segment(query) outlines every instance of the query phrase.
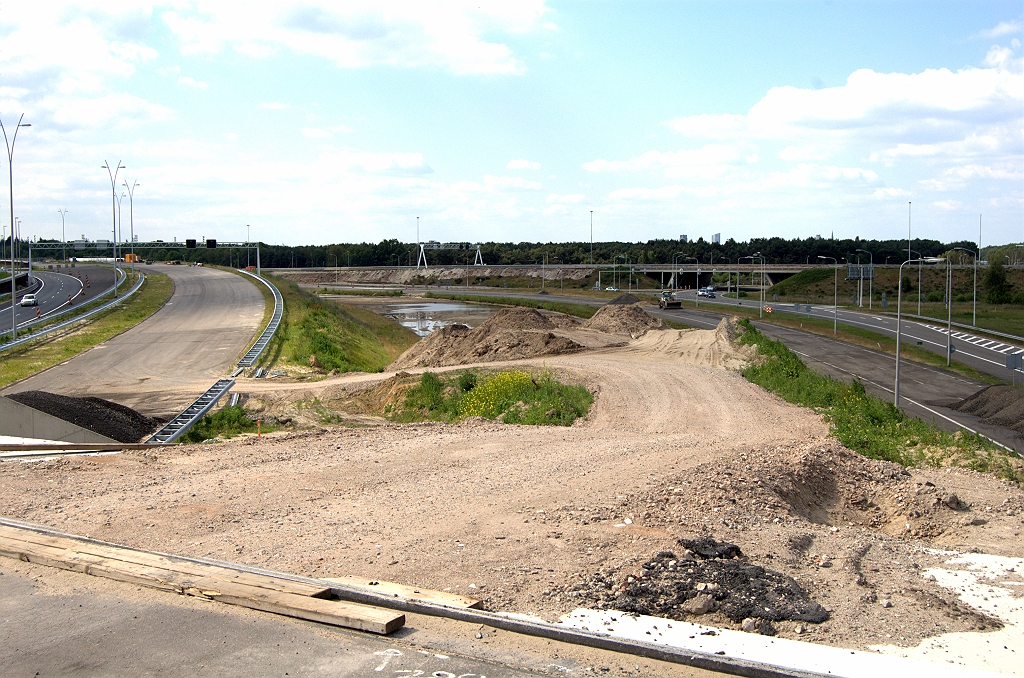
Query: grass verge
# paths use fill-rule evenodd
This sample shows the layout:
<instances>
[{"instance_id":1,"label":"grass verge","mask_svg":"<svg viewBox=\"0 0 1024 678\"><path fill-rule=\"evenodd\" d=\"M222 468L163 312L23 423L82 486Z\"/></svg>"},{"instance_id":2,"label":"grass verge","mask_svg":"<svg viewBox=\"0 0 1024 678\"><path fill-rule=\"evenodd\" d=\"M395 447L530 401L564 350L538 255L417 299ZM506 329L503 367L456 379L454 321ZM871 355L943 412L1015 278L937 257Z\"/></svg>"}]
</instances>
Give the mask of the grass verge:
<instances>
[{"instance_id":1,"label":"grass verge","mask_svg":"<svg viewBox=\"0 0 1024 678\"><path fill-rule=\"evenodd\" d=\"M833 336L833 324L831 320L811 317L802 317L784 313L765 314L763 318L758 318L757 305L752 308L730 306L726 309L709 305L705 310L726 315L730 315L807 332L890 354L895 356L895 338L891 337L863 328L839 323L837 333ZM933 367L954 372L966 377L983 383L994 384L1009 383L999 378L962 363L954 359L948 368L945 363L945 357L904 341L901 345L901 359L906 359Z\"/></svg>"},{"instance_id":2,"label":"grass verge","mask_svg":"<svg viewBox=\"0 0 1024 678\"><path fill-rule=\"evenodd\" d=\"M359 307L333 302L323 302L314 295L300 289L297 284L275 276L265 276L281 292L285 306L281 324L263 362L266 366L291 367L320 372L344 372L353 371L378 372L418 340L416 334L391 320Z\"/></svg>"},{"instance_id":3,"label":"grass verge","mask_svg":"<svg viewBox=\"0 0 1024 678\"><path fill-rule=\"evenodd\" d=\"M429 371L422 374L419 383L407 390L400 406L385 406L385 415L396 421L407 422L428 420L454 422L473 415L509 424L548 425L569 426L578 418L586 415L593 401L593 396L585 387L569 385L559 382L548 372L536 376L521 370L504 370L496 373L482 375L472 371L439 375Z\"/></svg>"},{"instance_id":4,"label":"grass verge","mask_svg":"<svg viewBox=\"0 0 1024 678\"><path fill-rule=\"evenodd\" d=\"M65 333L55 336L43 337L38 340L0 354L0 388L7 386L71 358L127 330L141 322L158 310L171 296L174 286L169 277L162 274L149 274L138 292L122 304L95 316Z\"/></svg>"},{"instance_id":5,"label":"grass verge","mask_svg":"<svg viewBox=\"0 0 1024 678\"><path fill-rule=\"evenodd\" d=\"M587 319L593 316L598 309L588 305L554 301L549 301L512 297L467 295L427 292L422 296L430 298L462 301L482 303L525 307L548 310Z\"/></svg>"},{"instance_id":6,"label":"grass verge","mask_svg":"<svg viewBox=\"0 0 1024 678\"><path fill-rule=\"evenodd\" d=\"M951 433L937 428L922 420L907 416L892 404L866 392L862 384L856 380L850 384L821 375L809 368L781 342L769 338L752 326L748 320L740 320L744 331L738 341L757 346L758 359L743 371L744 377L792 403L813 409L828 420L833 434L843 445L869 458L886 460L906 466L958 466L993 474L1019 483L1024 481L1024 462L980 436L962 431Z\"/></svg>"},{"instance_id":7,"label":"grass verge","mask_svg":"<svg viewBox=\"0 0 1024 678\"><path fill-rule=\"evenodd\" d=\"M224 407L216 412L205 416L179 440L184 443L200 443L206 440L217 438L226 439L245 433L258 431L256 421L249 418L240 405ZM269 427L262 427L262 431L267 431Z\"/></svg>"},{"instance_id":8,"label":"grass verge","mask_svg":"<svg viewBox=\"0 0 1024 678\"><path fill-rule=\"evenodd\" d=\"M322 295L329 296L334 295L368 297L396 297L403 296L404 292L400 289L376 290L343 289L325 288L321 288L316 291L316 295Z\"/></svg>"}]
</instances>

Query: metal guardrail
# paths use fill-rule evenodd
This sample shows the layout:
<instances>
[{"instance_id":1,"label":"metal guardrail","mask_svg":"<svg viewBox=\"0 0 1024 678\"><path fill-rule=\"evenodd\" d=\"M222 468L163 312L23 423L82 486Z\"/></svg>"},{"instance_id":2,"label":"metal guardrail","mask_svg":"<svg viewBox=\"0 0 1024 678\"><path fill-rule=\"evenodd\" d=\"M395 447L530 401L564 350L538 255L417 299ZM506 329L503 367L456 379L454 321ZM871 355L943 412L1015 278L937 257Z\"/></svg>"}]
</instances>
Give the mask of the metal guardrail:
<instances>
[{"instance_id":1,"label":"metal guardrail","mask_svg":"<svg viewBox=\"0 0 1024 678\"><path fill-rule=\"evenodd\" d=\"M52 321L78 309L70 307L57 313L53 313L39 318L26 321L18 326L19 332L23 328L28 329L32 327ZM92 303L97 298L112 292L116 286L123 284L127 276L123 269L117 269L120 274L120 279L116 281L115 285L101 292L94 300L86 303Z\"/></svg>"},{"instance_id":2,"label":"metal guardrail","mask_svg":"<svg viewBox=\"0 0 1024 678\"><path fill-rule=\"evenodd\" d=\"M68 320L35 333L29 334L11 342L0 345L0 352L43 337L66 328L85 319L104 311L127 299L139 289L145 280L145 275L140 272L140 278L137 282L130 290L120 297L80 315L74 317Z\"/></svg>"},{"instance_id":3,"label":"metal guardrail","mask_svg":"<svg viewBox=\"0 0 1024 678\"><path fill-rule=\"evenodd\" d=\"M184 434L204 416L235 384L235 379L220 379L187 408L149 438L145 443L150 444L154 443L167 444L175 441Z\"/></svg>"},{"instance_id":4,"label":"metal guardrail","mask_svg":"<svg viewBox=\"0 0 1024 678\"><path fill-rule=\"evenodd\" d=\"M283 299L278 288L261 277L240 269L239 273L244 273L258 280L269 288L274 295L275 303L274 311L270 321L255 343L237 363L238 367L252 367L266 348L276 332L283 316Z\"/></svg>"}]
</instances>

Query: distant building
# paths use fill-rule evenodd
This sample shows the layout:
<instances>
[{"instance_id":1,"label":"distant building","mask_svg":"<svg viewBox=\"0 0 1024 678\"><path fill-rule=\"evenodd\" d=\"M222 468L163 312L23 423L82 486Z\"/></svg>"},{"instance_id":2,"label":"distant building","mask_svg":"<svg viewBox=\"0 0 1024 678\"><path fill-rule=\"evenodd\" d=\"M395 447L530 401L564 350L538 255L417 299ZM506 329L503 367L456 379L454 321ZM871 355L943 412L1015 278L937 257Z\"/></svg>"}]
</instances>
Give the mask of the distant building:
<instances>
[{"instance_id":1,"label":"distant building","mask_svg":"<svg viewBox=\"0 0 1024 678\"><path fill-rule=\"evenodd\" d=\"M712 244L720 244L721 242L721 233L717 233L712 235Z\"/></svg>"},{"instance_id":2,"label":"distant building","mask_svg":"<svg viewBox=\"0 0 1024 678\"><path fill-rule=\"evenodd\" d=\"M679 237L679 241L683 243L687 243L688 241L688 236L686 235L680 235Z\"/></svg>"}]
</instances>

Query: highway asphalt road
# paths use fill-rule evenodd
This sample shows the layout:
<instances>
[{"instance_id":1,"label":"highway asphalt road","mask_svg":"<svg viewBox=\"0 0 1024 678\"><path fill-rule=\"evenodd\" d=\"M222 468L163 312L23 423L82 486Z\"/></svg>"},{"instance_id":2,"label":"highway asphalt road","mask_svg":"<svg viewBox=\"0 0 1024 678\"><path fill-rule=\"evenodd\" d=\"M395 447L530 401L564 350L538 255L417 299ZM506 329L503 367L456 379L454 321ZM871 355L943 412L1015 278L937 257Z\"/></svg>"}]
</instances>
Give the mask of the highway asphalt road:
<instances>
[{"instance_id":1,"label":"highway asphalt road","mask_svg":"<svg viewBox=\"0 0 1024 678\"><path fill-rule=\"evenodd\" d=\"M69 294L73 299L72 306L81 306L104 294L109 295L114 279L114 274L112 268L79 265L74 268L57 271L34 271L34 276L40 280L42 286L35 290L39 305L34 307L15 305L15 319L19 326L36 318L38 313L43 317L62 312L69 307ZM0 333L9 332L12 324L11 317L11 303L5 302L0 307Z\"/></svg>"},{"instance_id":2,"label":"highway asphalt road","mask_svg":"<svg viewBox=\"0 0 1024 678\"><path fill-rule=\"evenodd\" d=\"M124 333L68 361L8 387L3 394L32 390L42 390L70 396L98 396L133 408L150 416L169 418L179 413L218 379L226 376L254 338L263 316L264 299L254 283L239 275L208 268L161 265L147 268L146 273L166 273L174 283L174 291L168 303L147 320Z\"/></svg>"},{"instance_id":3,"label":"highway asphalt road","mask_svg":"<svg viewBox=\"0 0 1024 678\"><path fill-rule=\"evenodd\" d=\"M957 360L986 373L1010 381L1011 373L1006 367L1006 356L1024 354L1024 343L1011 340L1000 340L977 335L968 330L953 326L951 334ZM788 313L831 321L835 319L838 323L867 329L891 337L896 337L897 320L895 316L873 313L866 308L862 310L838 309L831 305L800 304L766 301L775 313ZM911 320L904 316L901 329L902 341L945 356L948 338L946 324L939 320ZM760 304L753 298L736 300L719 296L714 299L700 299L700 305L708 307L741 305L756 310ZM677 292L687 306L691 306L697 292L690 290ZM905 304L903 312L916 311L916 304ZM886 311L895 313L895 306L890 306Z\"/></svg>"},{"instance_id":4,"label":"highway asphalt road","mask_svg":"<svg viewBox=\"0 0 1024 678\"><path fill-rule=\"evenodd\" d=\"M951 431L962 426L985 435L1020 454L1024 454L1024 437L1010 429L983 424L977 417L952 410L948 407L988 385L953 373L904 360L901 364L901 406L909 414ZM859 379L868 391L886 400L892 400L895 374L895 356L810 333L755 321L754 325L765 334L781 341L801 356L807 364L819 372L848 382L854 378ZM650 314L702 329L714 328L729 309L727 305L707 304L702 300L700 309L695 309L686 302L684 308L667 310L649 309ZM501 290L468 290L461 288L451 293L487 296L513 296L598 306L606 304L606 300L583 297L550 294L539 298L537 294L511 293ZM1004 367L1001 372L990 365L986 371L1008 379L1008 372ZM916 329L903 325L904 340L917 334ZM958 358L964 359L964 352L958 352ZM744 299L745 305L753 302Z\"/></svg>"}]
</instances>

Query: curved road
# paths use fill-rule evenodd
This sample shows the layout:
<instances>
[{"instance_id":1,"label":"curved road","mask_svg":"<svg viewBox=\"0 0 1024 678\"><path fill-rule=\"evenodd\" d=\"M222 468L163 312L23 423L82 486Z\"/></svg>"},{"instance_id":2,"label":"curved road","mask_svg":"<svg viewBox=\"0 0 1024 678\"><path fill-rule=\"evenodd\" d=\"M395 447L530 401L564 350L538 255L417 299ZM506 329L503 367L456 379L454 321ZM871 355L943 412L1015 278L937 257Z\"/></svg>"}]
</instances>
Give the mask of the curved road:
<instances>
[{"instance_id":1,"label":"curved road","mask_svg":"<svg viewBox=\"0 0 1024 678\"><path fill-rule=\"evenodd\" d=\"M97 297L109 292L113 284L114 276L112 268L93 266L78 266L72 269L64 269L60 272L46 271L34 271L33 275L41 281L41 287L32 292L37 295L39 305L35 307L16 306L14 315L19 327L24 323L34 320L37 316L37 310L42 317L67 310L69 294L73 299L73 305L77 306L87 303ZM11 304L5 301L0 308L0 333L10 332L11 324Z\"/></svg>"},{"instance_id":2,"label":"curved road","mask_svg":"<svg viewBox=\"0 0 1024 678\"><path fill-rule=\"evenodd\" d=\"M70 360L7 388L1 394L38 390L73 396L98 396L133 408L147 415L168 418L177 414L218 379L226 375L253 339L263 317L264 299L254 283L238 275L214 269L168 265L151 268L147 272L168 274L176 288L168 303L147 320L128 331Z\"/></svg>"}]
</instances>

